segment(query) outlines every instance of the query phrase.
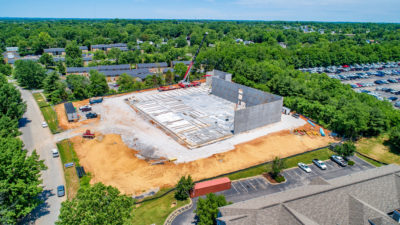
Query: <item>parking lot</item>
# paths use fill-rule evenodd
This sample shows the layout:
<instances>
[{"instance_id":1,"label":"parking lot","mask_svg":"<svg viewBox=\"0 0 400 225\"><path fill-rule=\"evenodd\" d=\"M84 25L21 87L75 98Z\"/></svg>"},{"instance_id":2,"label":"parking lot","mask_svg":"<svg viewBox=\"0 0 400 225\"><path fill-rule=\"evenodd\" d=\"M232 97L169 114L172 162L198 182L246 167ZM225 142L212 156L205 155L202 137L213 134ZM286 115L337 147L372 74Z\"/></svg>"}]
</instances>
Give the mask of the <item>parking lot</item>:
<instances>
[{"instance_id":1,"label":"parking lot","mask_svg":"<svg viewBox=\"0 0 400 225\"><path fill-rule=\"evenodd\" d=\"M327 168L326 170L322 170L313 164L308 165L312 170L310 174L297 167L286 170L282 172L283 176L287 179L285 183L277 184L271 184L262 176L258 176L235 181L232 182L231 189L216 193L218 195L224 195L227 201L233 202L237 202L275 193L302 186L309 184L312 179L319 176L327 180L365 170L374 168L374 166L355 156L349 158L354 161L356 165L343 167L330 160L325 161ZM183 224L194 224L194 211L198 198L194 198L192 208L178 216L172 223L176 225Z\"/></svg>"}]
</instances>

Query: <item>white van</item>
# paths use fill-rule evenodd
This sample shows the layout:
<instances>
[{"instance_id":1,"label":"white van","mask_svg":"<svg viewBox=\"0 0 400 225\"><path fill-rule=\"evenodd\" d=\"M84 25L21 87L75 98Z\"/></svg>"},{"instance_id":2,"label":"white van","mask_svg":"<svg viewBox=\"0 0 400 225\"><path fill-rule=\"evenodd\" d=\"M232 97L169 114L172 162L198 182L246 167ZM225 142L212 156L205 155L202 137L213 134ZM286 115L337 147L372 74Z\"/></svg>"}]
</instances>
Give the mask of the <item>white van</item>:
<instances>
[{"instance_id":1,"label":"white van","mask_svg":"<svg viewBox=\"0 0 400 225\"><path fill-rule=\"evenodd\" d=\"M58 149L54 148L53 150L52 148L52 152L53 158L55 158L59 156L59 154Z\"/></svg>"}]
</instances>

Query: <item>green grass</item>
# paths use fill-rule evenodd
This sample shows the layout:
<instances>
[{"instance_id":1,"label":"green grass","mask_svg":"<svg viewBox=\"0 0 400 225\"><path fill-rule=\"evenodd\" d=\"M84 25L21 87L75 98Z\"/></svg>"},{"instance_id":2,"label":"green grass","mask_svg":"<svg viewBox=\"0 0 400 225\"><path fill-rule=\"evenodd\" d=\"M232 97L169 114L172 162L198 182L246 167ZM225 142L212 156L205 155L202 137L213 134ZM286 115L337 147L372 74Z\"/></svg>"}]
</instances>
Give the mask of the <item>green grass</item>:
<instances>
[{"instance_id":1,"label":"green grass","mask_svg":"<svg viewBox=\"0 0 400 225\"><path fill-rule=\"evenodd\" d=\"M68 140L64 140L56 144L57 145L63 166L64 174L66 182L66 190L68 199L74 198L80 186L80 182L76 172L75 166L79 166L79 160L74 150L73 143L72 143ZM64 164L74 162L74 166L69 168L65 168Z\"/></svg>"},{"instance_id":2,"label":"green grass","mask_svg":"<svg viewBox=\"0 0 400 225\"><path fill-rule=\"evenodd\" d=\"M378 167L382 166L382 164L368 158L363 156L364 155L357 154L356 152L356 156L373 165L376 167Z\"/></svg>"},{"instance_id":3,"label":"green grass","mask_svg":"<svg viewBox=\"0 0 400 225\"><path fill-rule=\"evenodd\" d=\"M56 133L57 133L61 130L60 129L58 126L58 122L57 115L55 111L52 107L52 106L48 104L41 93L34 93L33 96L35 99L38 105L39 106L45 120L49 127L49 128L53 134Z\"/></svg>"},{"instance_id":4,"label":"green grass","mask_svg":"<svg viewBox=\"0 0 400 225\"><path fill-rule=\"evenodd\" d=\"M176 209L180 207L189 203L189 200L183 201L179 201L175 200L173 191L162 198L143 203L138 205L136 209L134 209L132 218L131 219L131 225L147 225L151 224L162 225L166 219L169 215L171 213ZM170 206L176 201L176 205L173 207Z\"/></svg>"},{"instance_id":5,"label":"green grass","mask_svg":"<svg viewBox=\"0 0 400 225\"><path fill-rule=\"evenodd\" d=\"M371 138L364 138L358 141L356 145L357 147L357 151L372 158L385 163L389 164L393 163L398 164L400 164L400 152L392 151L388 145L385 145L385 143L388 139L388 135L384 134L377 137Z\"/></svg>"},{"instance_id":6,"label":"green grass","mask_svg":"<svg viewBox=\"0 0 400 225\"><path fill-rule=\"evenodd\" d=\"M330 156L334 154L334 152L333 152L327 148L316 151L307 153L287 159L285 159L285 167L286 169L294 167L297 167L297 162L302 162L308 164L312 163L312 159L317 158L321 160L326 160L330 158ZM262 165L249 169L235 173L234 174L228 175L229 179L234 180L236 180L249 177L256 176L268 171L270 168L270 164L266 165Z\"/></svg>"}]
</instances>

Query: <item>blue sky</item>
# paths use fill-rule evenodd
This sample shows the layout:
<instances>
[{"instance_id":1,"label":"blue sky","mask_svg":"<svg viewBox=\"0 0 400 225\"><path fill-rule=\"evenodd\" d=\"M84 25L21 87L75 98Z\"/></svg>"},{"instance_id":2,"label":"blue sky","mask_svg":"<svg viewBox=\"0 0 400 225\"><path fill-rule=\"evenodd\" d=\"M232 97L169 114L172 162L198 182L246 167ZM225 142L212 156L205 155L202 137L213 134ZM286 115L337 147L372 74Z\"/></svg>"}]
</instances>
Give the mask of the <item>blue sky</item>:
<instances>
[{"instance_id":1,"label":"blue sky","mask_svg":"<svg viewBox=\"0 0 400 225\"><path fill-rule=\"evenodd\" d=\"M30 17L63 18L116 18L169 19L211 19L234 20L262 20L311 21L334 21L357 22L400 22L400 0L170 0L166 1L156 0L0 0L0 17Z\"/></svg>"}]
</instances>

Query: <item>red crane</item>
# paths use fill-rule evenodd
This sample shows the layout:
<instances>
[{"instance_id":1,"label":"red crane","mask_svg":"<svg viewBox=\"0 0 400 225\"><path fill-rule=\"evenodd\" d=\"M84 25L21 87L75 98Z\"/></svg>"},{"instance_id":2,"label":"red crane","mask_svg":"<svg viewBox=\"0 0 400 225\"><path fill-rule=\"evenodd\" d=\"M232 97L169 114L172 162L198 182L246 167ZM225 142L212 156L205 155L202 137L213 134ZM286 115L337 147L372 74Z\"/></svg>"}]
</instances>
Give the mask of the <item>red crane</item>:
<instances>
[{"instance_id":1,"label":"red crane","mask_svg":"<svg viewBox=\"0 0 400 225\"><path fill-rule=\"evenodd\" d=\"M205 40L207 35L208 35L208 33L207 31L204 35L202 40L190 64L189 65L184 77L178 84L180 87L184 88L193 86L197 86L201 84L198 82L190 82L189 77L190 72L191 68L195 62L197 56L200 51L201 48Z\"/></svg>"}]
</instances>

